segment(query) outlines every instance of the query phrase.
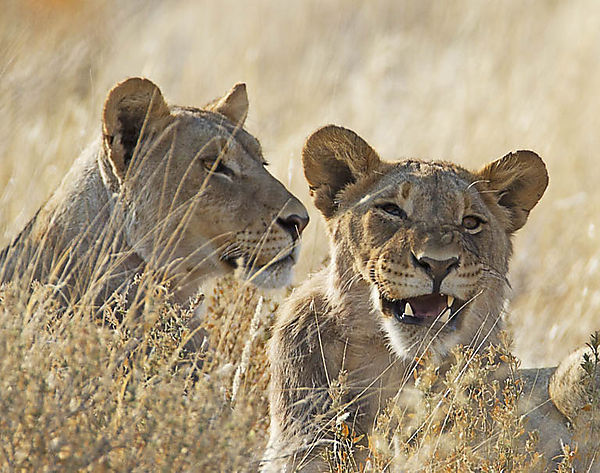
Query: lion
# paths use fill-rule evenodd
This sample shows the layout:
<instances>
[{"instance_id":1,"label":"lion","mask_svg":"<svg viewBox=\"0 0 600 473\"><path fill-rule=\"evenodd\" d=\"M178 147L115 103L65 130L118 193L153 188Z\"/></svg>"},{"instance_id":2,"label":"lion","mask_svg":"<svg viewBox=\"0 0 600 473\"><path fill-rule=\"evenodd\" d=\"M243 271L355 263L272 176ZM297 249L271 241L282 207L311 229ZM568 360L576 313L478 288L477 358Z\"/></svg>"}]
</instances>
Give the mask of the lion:
<instances>
[{"instance_id":1,"label":"lion","mask_svg":"<svg viewBox=\"0 0 600 473\"><path fill-rule=\"evenodd\" d=\"M76 160L58 188L15 239L0 255L0 281L21 281L26 285L36 280L56 288L68 306L82 301L100 309L116 294L127 298L128 307L138 298L139 275L149 273L171 288L175 302L185 305L207 279L230 274L263 287L279 287L288 284L298 256L300 237L308 222L308 214L302 203L268 172L259 141L242 127L248 112L248 99L245 84L238 83L226 94L203 108L168 106L159 88L147 78L129 78L110 90L103 108L101 136Z\"/></svg>"},{"instance_id":2,"label":"lion","mask_svg":"<svg viewBox=\"0 0 600 473\"><path fill-rule=\"evenodd\" d=\"M400 390L411 387L414 361L427 351L443 371L451 350L458 345L469 346L478 352L499 341L503 312L509 289L507 274L512 251L511 236L525 224L529 214L545 192L549 180L544 161L532 151L514 151L474 172L448 162L430 162L412 159L386 163L359 135L345 128L330 125L317 130L307 140L302 153L304 170L315 205L324 216L330 240L331 258L329 264L299 287L287 301L275 323L268 351L271 368L270 401L270 436L262 464L263 472L329 471L323 457L323 449L334 440L330 433L336 410L328 390L340 376L345 380L343 398L337 401L358 437L371 431L378 413ZM560 453L560 440L570 441L567 418L548 399L553 369L523 371L527 404L522 410L531 418L531 428L543 427L539 442L549 460Z\"/></svg>"}]
</instances>

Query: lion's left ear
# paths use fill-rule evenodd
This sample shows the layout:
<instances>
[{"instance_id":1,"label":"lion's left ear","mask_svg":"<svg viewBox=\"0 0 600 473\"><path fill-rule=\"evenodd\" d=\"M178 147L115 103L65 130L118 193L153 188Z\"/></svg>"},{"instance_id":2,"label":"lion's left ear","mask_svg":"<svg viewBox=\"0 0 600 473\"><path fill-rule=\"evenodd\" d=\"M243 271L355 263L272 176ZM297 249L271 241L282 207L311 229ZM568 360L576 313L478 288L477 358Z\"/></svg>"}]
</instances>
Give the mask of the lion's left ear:
<instances>
[{"instance_id":1,"label":"lion's left ear","mask_svg":"<svg viewBox=\"0 0 600 473\"><path fill-rule=\"evenodd\" d=\"M486 191L494 191L496 195L498 204L507 211L508 220L507 225L507 232L512 233L521 228L525 223L531 210L541 198L548 184L548 176L545 164L537 154L531 151L515 151L487 165L476 174L476 178L482 183Z\"/></svg>"},{"instance_id":2,"label":"lion's left ear","mask_svg":"<svg viewBox=\"0 0 600 473\"><path fill-rule=\"evenodd\" d=\"M219 98L208 104L204 108L209 111L217 112L223 115L233 123L239 126L243 126L248 113L249 104L246 87L245 83L236 83L223 97Z\"/></svg>"}]
</instances>

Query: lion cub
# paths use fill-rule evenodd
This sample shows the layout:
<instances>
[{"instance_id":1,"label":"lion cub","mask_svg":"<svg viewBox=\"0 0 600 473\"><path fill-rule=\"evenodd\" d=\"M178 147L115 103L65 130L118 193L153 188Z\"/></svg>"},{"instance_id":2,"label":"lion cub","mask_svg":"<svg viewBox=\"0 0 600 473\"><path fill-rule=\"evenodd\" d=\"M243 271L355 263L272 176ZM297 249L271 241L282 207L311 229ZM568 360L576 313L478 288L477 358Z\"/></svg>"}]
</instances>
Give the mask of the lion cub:
<instances>
[{"instance_id":1,"label":"lion cub","mask_svg":"<svg viewBox=\"0 0 600 473\"><path fill-rule=\"evenodd\" d=\"M320 454L329 442L327 425L335 415L327 389L345 369L348 389L342 402L349 422L359 434L371 431L377 414L398 391L413 382L408 371L414 359L428 350L440 363L458 343L480 349L497 342L508 289L507 272L512 249L511 235L525 224L529 214L549 184L546 168L541 158L531 151L514 151L473 173L453 163L412 160L385 162L353 131L336 126L325 126L308 138L303 150L303 167L315 204L325 218L331 243L331 263L301 286L287 302L273 330L269 351L272 373L270 392L271 432L262 471L328 471Z\"/></svg>"},{"instance_id":2,"label":"lion cub","mask_svg":"<svg viewBox=\"0 0 600 473\"><path fill-rule=\"evenodd\" d=\"M176 302L185 303L207 278L232 273L257 284L272 287L287 284L297 257L300 236L308 221L307 211L300 201L268 172L259 141L242 128L249 108L245 84L237 84L226 94L203 108L168 106L159 88L146 78L131 78L116 85L109 93L103 109L101 137L77 159L60 186L19 235L0 255L0 281L18 280L26 287L33 279L56 287L68 305L80 301L100 307L114 293L126 295L130 302L136 295L136 275L148 270L173 287Z\"/></svg>"}]
</instances>

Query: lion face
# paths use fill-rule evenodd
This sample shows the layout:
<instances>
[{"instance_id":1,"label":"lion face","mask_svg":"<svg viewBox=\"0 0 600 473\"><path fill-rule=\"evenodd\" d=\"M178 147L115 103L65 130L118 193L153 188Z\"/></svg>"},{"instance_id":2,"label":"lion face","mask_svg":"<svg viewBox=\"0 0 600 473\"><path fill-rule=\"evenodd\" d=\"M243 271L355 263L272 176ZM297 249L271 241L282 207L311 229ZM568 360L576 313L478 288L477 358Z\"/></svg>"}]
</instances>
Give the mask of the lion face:
<instances>
[{"instance_id":1,"label":"lion face","mask_svg":"<svg viewBox=\"0 0 600 473\"><path fill-rule=\"evenodd\" d=\"M306 209L287 189L268 172L259 142L242 128L248 106L245 86L238 84L225 96L202 109L167 106L158 88L148 80L130 79L111 90L104 109L104 143L105 157L101 162L105 183L118 197L125 214L127 241L142 258L156 268L164 268L170 276L175 275L179 290L186 286L197 287L197 279L234 272L239 277L263 286L277 287L288 283L299 249L300 236L308 221Z\"/></svg>"},{"instance_id":2,"label":"lion face","mask_svg":"<svg viewBox=\"0 0 600 473\"><path fill-rule=\"evenodd\" d=\"M508 286L506 277L511 250L510 235L525 223L528 213L542 195L547 185L547 172L539 156L526 150L512 153L474 173L449 163L410 160L393 163L383 162L365 142L350 130L329 126L317 131L307 141L303 154L305 172L317 205L327 220L332 242L334 262L339 279L338 287L351 287L350 280L358 275L369 288L374 315L378 318L395 353L402 358L411 358L427 350L442 356L456 344L478 345L496 333Z\"/></svg>"},{"instance_id":3,"label":"lion face","mask_svg":"<svg viewBox=\"0 0 600 473\"><path fill-rule=\"evenodd\" d=\"M405 355L428 347L437 352L443 352L464 338L457 335L470 325L482 326L481 316L499 313L505 298L507 264L510 251L510 242L470 179L452 166L445 164L408 161L391 166L380 181L365 189L368 198L357 206L343 224L349 231L361 223L363 234L361 238L347 240L357 258L355 265L362 275L372 286L372 300L396 352Z\"/></svg>"}]
</instances>

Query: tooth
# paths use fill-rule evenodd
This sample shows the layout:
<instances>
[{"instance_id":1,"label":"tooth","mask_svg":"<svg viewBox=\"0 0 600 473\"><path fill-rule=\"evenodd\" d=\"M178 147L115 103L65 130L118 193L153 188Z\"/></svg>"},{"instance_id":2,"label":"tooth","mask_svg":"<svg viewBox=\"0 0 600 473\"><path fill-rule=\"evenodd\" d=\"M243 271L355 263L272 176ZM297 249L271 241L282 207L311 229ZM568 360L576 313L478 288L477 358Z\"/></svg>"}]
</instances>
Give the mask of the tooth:
<instances>
[{"instance_id":1,"label":"tooth","mask_svg":"<svg viewBox=\"0 0 600 473\"><path fill-rule=\"evenodd\" d=\"M454 297L449 295L448 297L447 295L447 307L451 307L455 299Z\"/></svg>"},{"instance_id":2,"label":"tooth","mask_svg":"<svg viewBox=\"0 0 600 473\"><path fill-rule=\"evenodd\" d=\"M451 316L451 310L450 308L446 308L442 313L439 318L440 322L445 323L449 321Z\"/></svg>"},{"instance_id":3,"label":"tooth","mask_svg":"<svg viewBox=\"0 0 600 473\"><path fill-rule=\"evenodd\" d=\"M405 309L404 308L404 313L405 315L414 316L414 313L412 308L409 302L406 302Z\"/></svg>"}]
</instances>

